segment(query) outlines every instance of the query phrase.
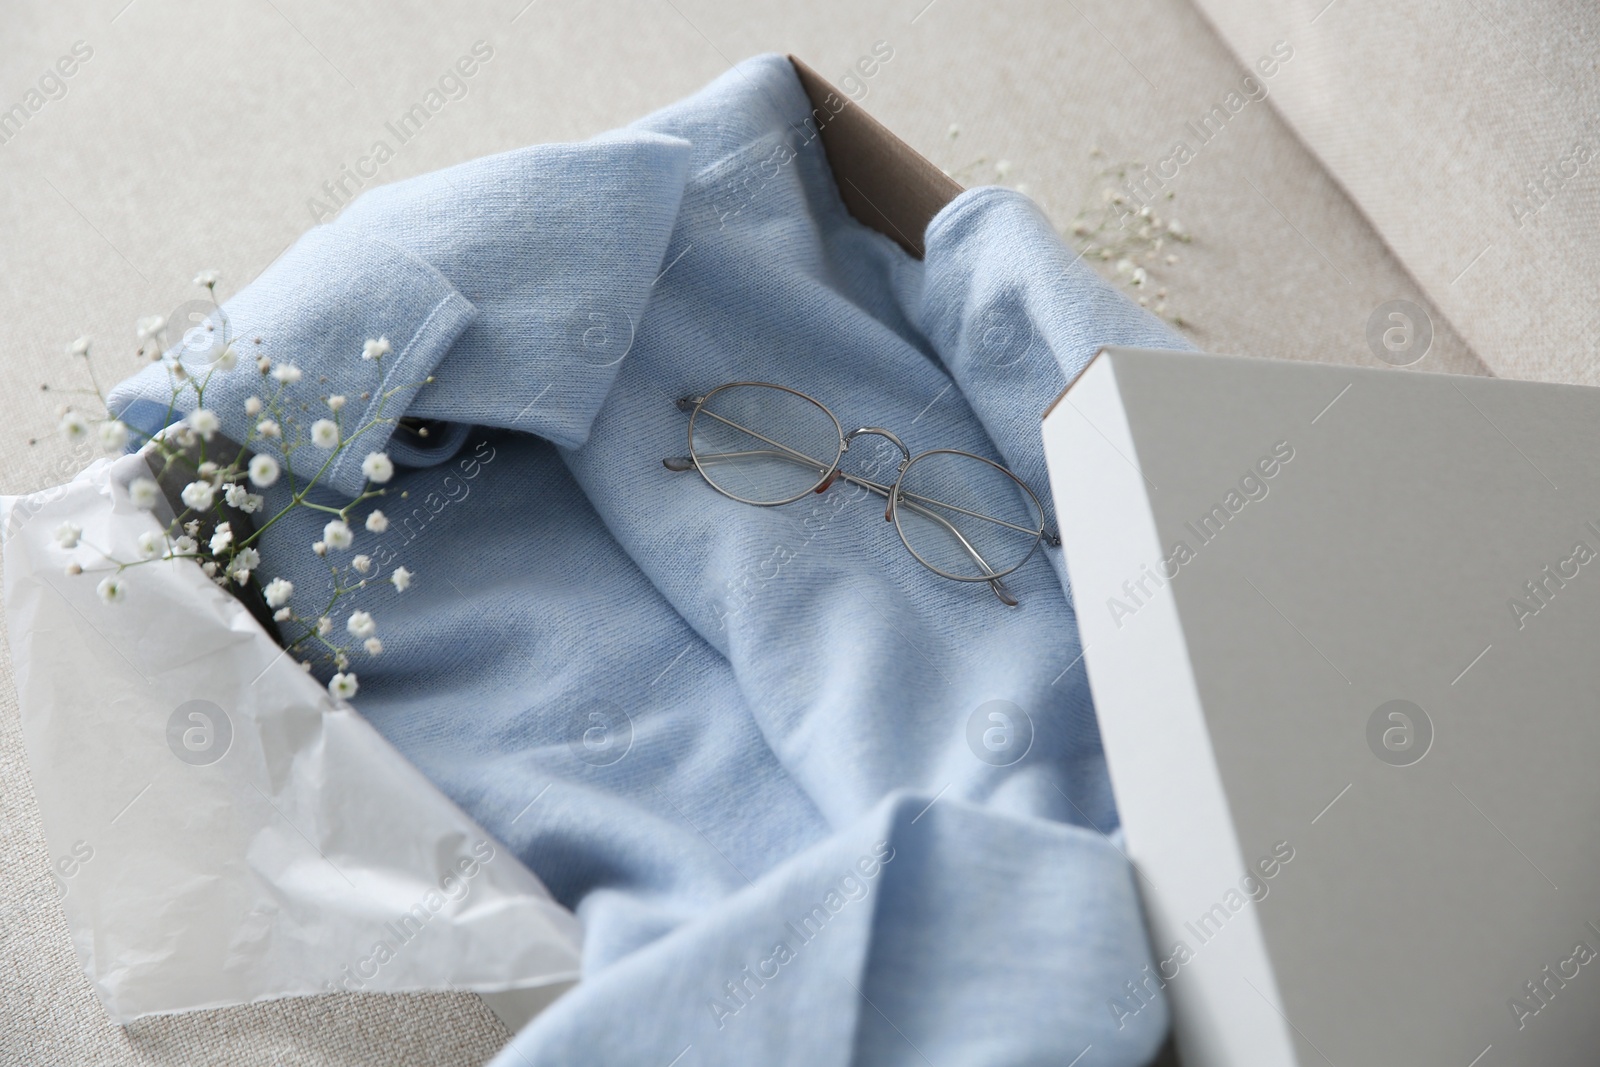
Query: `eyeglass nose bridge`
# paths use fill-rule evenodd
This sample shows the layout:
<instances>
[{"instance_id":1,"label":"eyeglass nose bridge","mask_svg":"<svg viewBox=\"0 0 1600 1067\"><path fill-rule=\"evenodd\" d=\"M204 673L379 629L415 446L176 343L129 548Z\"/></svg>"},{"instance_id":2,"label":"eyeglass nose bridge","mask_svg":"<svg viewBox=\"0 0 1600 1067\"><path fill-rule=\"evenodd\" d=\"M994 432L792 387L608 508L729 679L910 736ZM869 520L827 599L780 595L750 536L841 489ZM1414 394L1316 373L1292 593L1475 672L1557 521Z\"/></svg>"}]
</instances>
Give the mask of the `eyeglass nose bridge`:
<instances>
[{"instance_id":1,"label":"eyeglass nose bridge","mask_svg":"<svg viewBox=\"0 0 1600 1067\"><path fill-rule=\"evenodd\" d=\"M869 426L855 429L846 434L843 439L840 460L841 464L844 453L848 451L851 441L859 436L873 435L885 438L898 448L902 455L902 459L896 470L896 480L911 462L911 455L908 448L896 434L886 428ZM893 495L891 491L884 515L885 521L893 521ZM838 464L835 470L824 484L823 489L832 483L838 472Z\"/></svg>"}]
</instances>

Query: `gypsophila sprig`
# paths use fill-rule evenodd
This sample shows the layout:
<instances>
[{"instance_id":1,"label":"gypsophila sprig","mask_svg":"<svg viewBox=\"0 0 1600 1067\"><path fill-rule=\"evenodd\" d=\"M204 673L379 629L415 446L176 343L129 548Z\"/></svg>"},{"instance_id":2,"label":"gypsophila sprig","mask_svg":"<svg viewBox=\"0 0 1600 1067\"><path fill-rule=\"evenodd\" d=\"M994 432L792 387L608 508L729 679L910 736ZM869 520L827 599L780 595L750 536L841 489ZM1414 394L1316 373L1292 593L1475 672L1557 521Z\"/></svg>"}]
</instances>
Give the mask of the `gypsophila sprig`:
<instances>
[{"instance_id":1,"label":"gypsophila sprig","mask_svg":"<svg viewBox=\"0 0 1600 1067\"><path fill-rule=\"evenodd\" d=\"M1161 279L1181 261L1175 246L1191 242L1192 237L1180 221L1159 214L1155 205L1170 205L1176 193L1143 163L1127 162L1105 165L1105 155L1099 147L1090 147L1088 156L1101 167L1094 179L1098 188L1088 206L1080 210L1062 236L1086 259L1112 268L1115 280L1128 288L1135 302L1181 328L1193 325L1170 307L1168 289ZM981 156L946 174L963 183L976 182L1003 185L1030 196L1028 184L1015 180L1019 169L1008 160ZM954 144L961 136L960 126L953 124L947 130L947 139Z\"/></svg>"},{"instance_id":2,"label":"gypsophila sprig","mask_svg":"<svg viewBox=\"0 0 1600 1067\"><path fill-rule=\"evenodd\" d=\"M297 413L311 410L307 398L294 395L305 374L292 361L275 361L257 336L246 342L224 335L210 363L185 365L182 346L166 350L167 319L154 315L137 320L135 358L159 362L166 370L171 396L162 432L151 438L108 413L97 419L69 407L60 409L60 431L74 442L94 436L106 451L115 453L137 444L154 475L134 477L125 486L129 503L144 513L165 514L162 485L175 487L174 514L162 529L142 532L135 541L136 559L120 560L85 540L80 526L65 522L55 531L68 577L89 576L104 604L115 605L138 596L137 566L159 565L196 567L211 582L250 603L263 604L286 649L310 670L318 662L332 669L327 691L337 700L350 699L360 687L351 656L376 656L384 649L373 612L350 604L382 572L374 554L390 522L371 502L385 494L397 470L388 454L362 447L363 488L351 501L333 506L318 489L349 449L369 445L378 427L392 427L397 420L384 412L394 396L430 384L433 378L360 394L365 423L345 425L346 396L324 395L327 416L303 427ZM306 609L297 606L295 582L274 573L274 562L263 555L262 534L299 509L320 512L322 538L307 546L329 573L328 594ZM253 374L259 386L236 407L206 403L208 386L218 374ZM343 358L369 364L376 382L382 382L382 361L393 349L386 336L378 336ZM83 360L101 409L107 406L90 361L91 339L82 336L66 346L67 356ZM224 327L228 319L216 297L217 271L201 270L193 281L207 292ZM414 575L397 565L386 579L396 593L406 591ZM310 470L295 470L300 457L311 457ZM344 634L336 633L335 613L345 619Z\"/></svg>"}]
</instances>

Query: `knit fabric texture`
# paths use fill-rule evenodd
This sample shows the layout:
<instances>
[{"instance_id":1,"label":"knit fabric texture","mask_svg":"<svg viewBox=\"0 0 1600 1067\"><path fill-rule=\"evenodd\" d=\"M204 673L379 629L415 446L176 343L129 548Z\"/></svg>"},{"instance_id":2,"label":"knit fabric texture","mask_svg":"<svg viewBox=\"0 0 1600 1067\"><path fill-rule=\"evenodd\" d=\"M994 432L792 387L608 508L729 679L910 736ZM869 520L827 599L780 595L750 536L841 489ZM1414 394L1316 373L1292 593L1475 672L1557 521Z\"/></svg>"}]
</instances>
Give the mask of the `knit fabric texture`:
<instances>
[{"instance_id":1,"label":"knit fabric texture","mask_svg":"<svg viewBox=\"0 0 1600 1067\"><path fill-rule=\"evenodd\" d=\"M349 427L383 388L436 378L395 398L386 414L438 420L427 438L379 426L332 471L322 500L345 501L362 489L361 456L386 447L400 466L385 498L359 507L354 549L417 575L405 593L376 580L359 601L377 620L383 655L356 658L358 710L435 783L534 870L585 925L584 981L526 1026L494 1064L1015 1064L1148 1062L1169 1024L1117 826L1060 550L1043 548L1007 581L1021 605L1007 608L983 585L945 581L916 562L884 519L883 501L842 483L785 507L753 508L660 461L686 452L686 417L673 402L738 379L780 383L816 396L846 426L888 426L912 449L966 449L1007 465L1048 503L1040 414L1101 346L1189 347L1081 264L1031 201L1003 188L964 192L930 223L922 262L847 215L816 132L810 104L786 59L749 59L691 98L591 143L530 147L373 190L306 236L226 306L243 354L299 365L307 425L328 393L351 397ZM292 579L297 609L314 616L327 597L328 570L309 550L327 516L300 508L264 533L259 576ZM165 372L153 365L113 390L112 409L147 432L163 423L171 396ZM247 358L206 390L228 436L246 435L245 398L267 386ZM1026 743L1006 766L975 742L996 706ZM361 359L363 341L383 335L393 349L379 364ZM359 520L375 504L391 519L387 533L366 533ZM860 438L844 465L871 463L878 438ZM266 491L269 513L287 502L283 482Z\"/></svg>"}]
</instances>

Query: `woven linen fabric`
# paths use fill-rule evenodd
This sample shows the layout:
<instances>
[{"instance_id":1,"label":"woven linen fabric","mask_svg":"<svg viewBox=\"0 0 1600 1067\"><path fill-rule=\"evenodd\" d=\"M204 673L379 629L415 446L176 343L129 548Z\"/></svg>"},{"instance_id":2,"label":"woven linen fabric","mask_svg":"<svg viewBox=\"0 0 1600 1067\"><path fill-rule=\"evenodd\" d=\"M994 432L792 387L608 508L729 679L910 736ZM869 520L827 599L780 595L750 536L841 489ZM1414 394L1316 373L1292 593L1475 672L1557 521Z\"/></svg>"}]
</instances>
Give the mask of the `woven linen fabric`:
<instances>
[{"instance_id":1,"label":"woven linen fabric","mask_svg":"<svg viewBox=\"0 0 1600 1067\"><path fill-rule=\"evenodd\" d=\"M249 353L300 366L308 422L323 395L369 396L434 374L436 382L399 393L387 413L438 420L448 428L387 441L401 468L381 502L391 529L357 533L354 549L417 574L405 593L377 582L361 596L385 644L381 657L357 656L357 709L452 798L526 862L585 923L584 980L520 1032L495 1063L1067 1063L1092 1045L1096 1064L1140 1064L1155 1054L1169 1020L1159 996L1127 999L1151 959L1131 871L1115 842L1116 821L1059 550L1042 550L1008 581L1022 605L1006 608L984 586L941 580L905 552L877 499L836 487L785 508L750 508L660 464L685 450L686 418L672 402L731 380L770 380L814 394L847 425L889 426L913 449L964 448L1003 462L1044 495L1040 413L1102 344L1187 347L1074 258L1031 202L1005 189L972 189L929 225L925 262L847 216L791 65L772 55L746 61L692 98L592 143L528 148L375 190L305 238L227 306ZM327 570L309 551L325 517L300 509L265 531L259 575L293 580L297 609L314 616L327 595ZM967 738L975 713L996 699L1020 709L1027 754L1008 767L984 762ZM152 366L114 389L111 407L148 431L167 417L167 376ZM249 364L212 378L206 397L231 437L246 433L243 399L269 385ZM359 457L386 443L380 426L333 473L326 501L360 490ZM380 365L361 359L363 340L384 335L393 349ZM287 500L282 482L267 492L269 513Z\"/></svg>"},{"instance_id":2,"label":"woven linen fabric","mask_svg":"<svg viewBox=\"0 0 1600 1067\"><path fill-rule=\"evenodd\" d=\"M1595 123L1600 93L1594 70L1600 14L1592 4L1561 0L1459 4L1436 0L1330 4L1325 0L1196 0L1196 4L1247 69L1276 42L1288 42L1296 56L1273 91L1272 104L1366 216L1421 288L1496 376L1600 386L1600 317L1592 295L1600 272L1600 248L1595 241L1600 183L1600 132Z\"/></svg>"}]
</instances>

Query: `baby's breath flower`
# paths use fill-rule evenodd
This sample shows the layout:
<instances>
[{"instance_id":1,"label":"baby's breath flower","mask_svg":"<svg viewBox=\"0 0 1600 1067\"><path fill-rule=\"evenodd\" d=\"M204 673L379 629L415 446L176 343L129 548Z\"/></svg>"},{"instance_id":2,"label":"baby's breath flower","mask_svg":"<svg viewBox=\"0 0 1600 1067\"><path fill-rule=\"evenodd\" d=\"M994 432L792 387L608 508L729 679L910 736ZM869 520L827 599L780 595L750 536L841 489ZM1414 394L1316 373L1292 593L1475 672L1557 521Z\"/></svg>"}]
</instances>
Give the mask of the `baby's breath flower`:
<instances>
[{"instance_id":1,"label":"baby's breath flower","mask_svg":"<svg viewBox=\"0 0 1600 1067\"><path fill-rule=\"evenodd\" d=\"M260 555L258 550L253 547L246 547L238 550L232 560L231 565L234 570L247 572L255 569L260 564Z\"/></svg>"},{"instance_id":2,"label":"baby's breath flower","mask_svg":"<svg viewBox=\"0 0 1600 1067\"><path fill-rule=\"evenodd\" d=\"M331 450L339 445L339 430L336 423L328 419L318 419L311 426L311 441L316 447L327 450Z\"/></svg>"},{"instance_id":3,"label":"baby's breath flower","mask_svg":"<svg viewBox=\"0 0 1600 1067\"><path fill-rule=\"evenodd\" d=\"M286 363L271 369L272 376L280 383L286 385L292 385L301 379L302 373L295 365Z\"/></svg>"},{"instance_id":4,"label":"baby's breath flower","mask_svg":"<svg viewBox=\"0 0 1600 1067\"><path fill-rule=\"evenodd\" d=\"M258 422L256 429L258 434L264 438L275 439L281 437L281 428L275 420L271 419L265 419Z\"/></svg>"},{"instance_id":5,"label":"baby's breath flower","mask_svg":"<svg viewBox=\"0 0 1600 1067\"><path fill-rule=\"evenodd\" d=\"M220 421L214 412L205 408L198 408L187 416L186 421L190 428L203 439L209 441L220 428Z\"/></svg>"},{"instance_id":6,"label":"baby's breath flower","mask_svg":"<svg viewBox=\"0 0 1600 1067\"><path fill-rule=\"evenodd\" d=\"M129 482L128 489L129 498L136 507L142 510L149 510L155 507L161 497L161 493L158 483L149 477L136 477Z\"/></svg>"},{"instance_id":7,"label":"baby's breath flower","mask_svg":"<svg viewBox=\"0 0 1600 1067\"><path fill-rule=\"evenodd\" d=\"M210 539L209 545L211 552L215 555L219 555L233 542L233 535L229 522L219 523Z\"/></svg>"},{"instance_id":8,"label":"baby's breath flower","mask_svg":"<svg viewBox=\"0 0 1600 1067\"><path fill-rule=\"evenodd\" d=\"M69 410L61 417L60 428L69 441L76 442L81 440L89 433L89 422L81 413Z\"/></svg>"},{"instance_id":9,"label":"baby's breath flower","mask_svg":"<svg viewBox=\"0 0 1600 1067\"><path fill-rule=\"evenodd\" d=\"M209 511L215 503L215 491L213 487L208 481L199 480L192 482L185 486L180 495L183 503L192 510L199 511Z\"/></svg>"},{"instance_id":10,"label":"baby's breath flower","mask_svg":"<svg viewBox=\"0 0 1600 1067\"><path fill-rule=\"evenodd\" d=\"M218 566L215 561L205 561L201 566L204 573L209 577L213 577L217 574Z\"/></svg>"},{"instance_id":11,"label":"baby's breath flower","mask_svg":"<svg viewBox=\"0 0 1600 1067\"><path fill-rule=\"evenodd\" d=\"M347 621L347 629L350 634L359 639L371 637L375 633L376 627L375 622L370 613L363 610L358 610L351 613Z\"/></svg>"},{"instance_id":12,"label":"baby's breath flower","mask_svg":"<svg viewBox=\"0 0 1600 1067\"><path fill-rule=\"evenodd\" d=\"M235 568L228 572L236 583L242 586L248 583L251 573L250 569L246 568Z\"/></svg>"},{"instance_id":13,"label":"baby's breath flower","mask_svg":"<svg viewBox=\"0 0 1600 1067\"><path fill-rule=\"evenodd\" d=\"M382 640L375 636L368 638L364 643L363 647L369 655L378 656L383 650Z\"/></svg>"},{"instance_id":14,"label":"baby's breath flower","mask_svg":"<svg viewBox=\"0 0 1600 1067\"><path fill-rule=\"evenodd\" d=\"M117 604L126 598L126 584L119 578L115 576L108 576L99 583L96 591L102 601L108 605Z\"/></svg>"},{"instance_id":15,"label":"baby's breath flower","mask_svg":"<svg viewBox=\"0 0 1600 1067\"><path fill-rule=\"evenodd\" d=\"M320 540L313 543L312 548L313 553L320 557L325 556L328 550L327 544Z\"/></svg>"},{"instance_id":16,"label":"baby's breath flower","mask_svg":"<svg viewBox=\"0 0 1600 1067\"><path fill-rule=\"evenodd\" d=\"M217 369L226 372L232 371L236 368L238 360L237 354L233 346L229 345L222 350L212 362L212 366Z\"/></svg>"},{"instance_id":17,"label":"baby's breath flower","mask_svg":"<svg viewBox=\"0 0 1600 1067\"><path fill-rule=\"evenodd\" d=\"M83 529L75 523L68 521L60 524L55 531L55 537L60 547L70 550L78 546Z\"/></svg>"},{"instance_id":18,"label":"baby's breath flower","mask_svg":"<svg viewBox=\"0 0 1600 1067\"><path fill-rule=\"evenodd\" d=\"M98 437L102 448L109 452L117 452L122 450L126 445L129 439L129 428L120 420L112 419L100 423L98 429Z\"/></svg>"},{"instance_id":19,"label":"baby's breath flower","mask_svg":"<svg viewBox=\"0 0 1600 1067\"><path fill-rule=\"evenodd\" d=\"M194 279L194 284L210 289L215 287L220 279L219 273L213 269L208 269L199 271Z\"/></svg>"},{"instance_id":20,"label":"baby's breath flower","mask_svg":"<svg viewBox=\"0 0 1600 1067\"><path fill-rule=\"evenodd\" d=\"M152 531L144 531L136 540L136 547L141 557L148 559L154 558L162 553L166 541L162 534Z\"/></svg>"},{"instance_id":21,"label":"baby's breath flower","mask_svg":"<svg viewBox=\"0 0 1600 1067\"><path fill-rule=\"evenodd\" d=\"M168 554L169 558L179 556L188 556L196 554L198 550L198 543L194 537L184 534L175 539Z\"/></svg>"},{"instance_id":22,"label":"baby's breath flower","mask_svg":"<svg viewBox=\"0 0 1600 1067\"><path fill-rule=\"evenodd\" d=\"M81 336L67 346L67 352L73 355L86 356L89 351L91 340L88 336Z\"/></svg>"},{"instance_id":23,"label":"baby's breath flower","mask_svg":"<svg viewBox=\"0 0 1600 1067\"><path fill-rule=\"evenodd\" d=\"M331 395L327 398L326 402L329 409L336 412L341 410L346 405L346 397L342 395Z\"/></svg>"},{"instance_id":24,"label":"baby's breath flower","mask_svg":"<svg viewBox=\"0 0 1600 1067\"><path fill-rule=\"evenodd\" d=\"M379 452L367 454L362 464L362 472L370 481L380 484L388 482L393 476L394 468L392 461L386 454Z\"/></svg>"},{"instance_id":25,"label":"baby's breath flower","mask_svg":"<svg viewBox=\"0 0 1600 1067\"><path fill-rule=\"evenodd\" d=\"M263 401L257 396L252 395L245 400L244 405L244 410L248 416L253 417L258 416L263 409Z\"/></svg>"},{"instance_id":26,"label":"baby's breath flower","mask_svg":"<svg viewBox=\"0 0 1600 1067\"><path fill-rule=\"evenodd\" d=\"M258 372L263 375L268 374L272 367L270 359L265 356L259 356L256 361Z\"/></svg>"},{"instance_id":27,"label":"baby's breath flower","mask_svg":"<svg viewBox=\"0 0 1600 1067\"><path fill-rule=\"evenodd\" d=\"M250 479L252 484L261 486L262 490L278 480L278 461L270 456L250 456Z\"/></svg>"},{"instance_id":28,"label":"baby's breath flower","mask_svg":"<svg viewBox=\"0 0 1600 1067\"><path fill-rule=\"evenodd\" d=\"M269 582L263 591L267 604L272 607L277 608L287 604L293 593L293 583L288 580L278 577Z\"/></svg>"},{"instance_id":29,"label":"baby's breath flower","mask_svg":"<svg viewBox=\"0 0 1600 1067\"><path fill-rule=\"evenodd\" d=\"M293 617L293 608L285 606L274 612L273 618L278 621L286 621Z\"/></svg>"},{"instance_id":30,"label":"baby's breath flower","mask_svg":"<svg viewBox=\"0 0 1600 1067\"><path fill-rule=\"evenodd\" d=\"M412 577L412 572L403 566L399 566L391 574L391 580L397 591L403 592L409 587Z\"/></svg>"},{"instance_id":31,"label":"baby's breath flower","mask_svg":"<svg viewBox=\"0 0 1600 1067\"><path fill-rule=\"evenodd\" d=\"M184 523L184 530L191 538L198 537L201 524L198 519L192 519Z\"/></svg>"},{"instance_id":32,"label":"baby's breath flower","mask_svg":"<svg viewBox=\"0 0 1600 1067\"><path fill-rule=\"evenodd\" d=\"M326 524L323 533L323 541L329 548L340 550L349 548L353 541L353 535L347 524L342 520L335 519Z\"/></svg>"},{"instance_id":33,"label":"baby's breath flower","mask_svg":"<svg viewBox=\"0 0 1600 1067\"><path fill-rule=\"evenodd\" d=\"M75 561L66 564L64 571L67 576L77 576L83 574L83 569L81 565Z\"/></svg>"},{"instance_id":34,"label":"baby's breath flower","mask_svg":"<svg viewBox=\"0 0 1600 1067\"><path fill-rule=\"evenodd\" d=\"M346 700L356 695L359 687L357 678L355 674L341 671L333 676L328 683L328 689L331 695L337 699Z\"/></svg>"},{"instance_id":35,"label":"baby's breath flower","mask_svg":"<svg viewBox=\"0 0 1600 1067\"><path fill-rule=\"evenodd\" d=\"M210 478L216 474L218 470L218 465L213 461L204 461L198 467L197 472L203 477Z\"/></svg>"},{"instance_id":36,"label":"baby's breath flower","mask_svg":"<svg viewBox=\"0 0 1600 1067\"><path fill-rule=\"evenodd\" d=\"M382 511L376 509L367 516L365 527L369 532L382 533L388 529L389 523L387 518Z\"/></svg>"},{"instance_id":37,"label":"baby's breath flower","mask_svg":"<svg viewBox=\"0 0 1600 1067\"><path fill-rule=\"evenodd\" d=\"M327 616L323 616L318 618L316 630L318 634L325 637L331 634L333 626L331 618Z\"/></svg>"},{"instance_id":38,"label":"baby's breath flower","mask_svg":"<svg viewBox=\"0 0 1600 1067\"><path fill-rule=\"evenodd\" d=\"M351 559L351 566L361 574L369 574L373 566L371 558L365 554L358 554Z\"/></svg>"},{"instance_id":39,"label":"baby's breath flower","mask_svg":"<svg viewBox=\"0 0 1600 1067\"><path fill-rule=\"evenodd\" d=\"M240 509L244 509L250 495L245 487L229 482L222 486L224 499L228 506Z\"/></svg>"},{"instance_id":40,"label":"baby's breath flower","mask_svg":"<svg viewBox=\"0 0 1600 1067\"><path fill-rule=\"evenodd\" d=\"M250 493L246 493L243 503L239 504L239 509L249 514L255 513L263 508L265 504L265 498L260 494Z\"/></svg>"},{"instance_id":41,"label":"baby's breath flower","mask_svg":"<svg viewBox=\"0 0 1600 1067\"><path fill-rule=\"evenodd\" d=\"M386 336L382 336L376 339L369 339L363 344L362 359L367 360L378 360L392 351L392 347Z\"/></svg>"},{"instance_id":42,"label":"baby's breath flower","mask_svg":"<svg viewBox=\"0 0 1600 1067\"><path fill-rule=\"evenodd\" d=\"M136 335L141 342L158 336L166 324L165 317L158 315L140 317L136 323Z\"/></svg>"},{"instance_id":43,"label":"baby's breath flower","mask_svg":"<svg viewBox=\"0 0 1600 1067\"><path fill-rule=\"evenodd\" d=\"M1010 161L1005 159L1001 159L996 162L994 167L997 177L1003 179L1009 175L1012 169L1012 165Z\"/></svg>"}]
</instances>

